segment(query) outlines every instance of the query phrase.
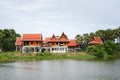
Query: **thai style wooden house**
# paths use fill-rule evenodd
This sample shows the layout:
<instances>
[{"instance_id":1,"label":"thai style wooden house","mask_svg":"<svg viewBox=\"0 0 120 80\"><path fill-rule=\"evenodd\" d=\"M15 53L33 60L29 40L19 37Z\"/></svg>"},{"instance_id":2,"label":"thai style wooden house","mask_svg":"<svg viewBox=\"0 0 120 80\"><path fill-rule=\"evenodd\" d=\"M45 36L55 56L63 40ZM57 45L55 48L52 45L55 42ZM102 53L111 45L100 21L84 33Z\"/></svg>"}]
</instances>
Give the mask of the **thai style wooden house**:
<instances>
[{"instance_id":1,"label":"thai style wooden house","mask_svg":"<svg viewBox=\"0 0 120 80\"><path fill-rule=\"evenodd\" d=\"M32 53L36 52L40 52L46 50L53 53L64 53L72 50L76 50L78 46L75 40L69 40L65 34L64 35L64 31L61 35L62 36L55 36L53 33L52 37L46 37L44 41L43 42L42 35L43 34L23 34L22 37L17 38L16 41L15 46L16 44L16 51L23 52L21 53L25 53L34 52Z\"/></svg>"},{"instance_id":2,"label":"thai style wooden house","mask_svg":"<svg viewBox=\"0 0 120 80\"><path fill-rule=\"evenodd\" d=\"M69 51L68 50L68 45L69 41L67 37L64 33L64 31L60 37L59 36L55 36L54 33L52 37L47 37L44 42L45 49L46 49L51 52L55 53L59 53L63 52L61 53Z\"/></svg>"},{"instance_id":3,"label":"thai style wooden house","mask_svg":"<svg viewBox=\"0 0 120 80\"><path fill-rule=\"evenodd\" d=\"M16 51L21 51L22 53L33 52L41 52L42 48L42 44L43 42L42 38L42 34L23 34L21 38L17 38L16 41Z\"/></svg>"},{"instance_id":4,"label":"thai style wooden house","mask_svg":"<svg viewBox=\"0 0 120 80\"><path fill-rule=\"evenodd\" d=\"M69 52L70 51L76 51L80 49L80 45L78 45L75 39L71 39L68 45Z\"/></svg>"},{"instance_id":5,"label":"thai style wooden house","mask_svg":"<svg viewBox=\"0 0 120 80\"><path fill-rule=\"evenodd\" d=\"M99 38L101 37L93 37L89 43L87 44L92 45L99 44L103 44L103 41Z\"/></svg>"}]
</instances>

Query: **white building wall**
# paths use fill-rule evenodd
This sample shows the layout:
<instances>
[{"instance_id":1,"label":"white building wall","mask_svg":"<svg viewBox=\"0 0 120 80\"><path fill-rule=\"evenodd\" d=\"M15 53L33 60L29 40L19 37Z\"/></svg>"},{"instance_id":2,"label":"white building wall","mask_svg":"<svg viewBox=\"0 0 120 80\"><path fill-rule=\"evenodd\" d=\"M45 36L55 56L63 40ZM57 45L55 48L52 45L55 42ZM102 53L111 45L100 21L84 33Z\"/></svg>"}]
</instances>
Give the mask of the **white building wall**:
<instances>
[{"instance_id":1,"label":"white building wall","mask_svg":"<svg viewBox=\"0 0 120 80\"><path fill-rule=\"evenodd\" d=\"M22 49L22 53L29 53L33 52L33 53L37 52L41 52L42 51L42 47L40 46L23 46Z\"/></svg>"},{"instance_id":2,"label":"white building wall","mask_svg":"<svg viewBox=\"0 0 120 80\"><path fill-rule=\"evenodd\" d=\"M55 47L51 47L50 52L55 53L64 53L68 51L68 47L62 46L53 46Z\"/></svg>"}]
</instances>

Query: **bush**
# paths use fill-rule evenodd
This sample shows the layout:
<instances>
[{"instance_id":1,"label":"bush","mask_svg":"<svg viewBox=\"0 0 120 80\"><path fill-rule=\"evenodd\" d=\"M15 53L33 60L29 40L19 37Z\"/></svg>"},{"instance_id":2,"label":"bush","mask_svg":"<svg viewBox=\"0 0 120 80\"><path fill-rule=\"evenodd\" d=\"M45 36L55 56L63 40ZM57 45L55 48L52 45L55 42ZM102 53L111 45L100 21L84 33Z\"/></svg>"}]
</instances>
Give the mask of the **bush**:
<instances>
[{"instance_id":1,"label":"bush","mask_svg":"<svg viewBox=\"0 0 120 80\"><path fill-rule=\"evenodd\" d=\"M37 53L37 56L51 56L53 54L51 53Z\"/></svg>"},{"instance_id":2,"label":"bush","mask_svg":"<svg viewBox=\"0 0 120 80\"><path fill-rule=\"evenodd\" d=\"M117 46L111 41L106 41L104 44L105 51L106 51L108 55L115 55L117 52Z\"/></svg>"},{"instance_id":3,"label":"bush","mask_svg":"<svg viewBox=\"0 0 120 80\"><path fill-rule=\"evenodd\" d=\"M107 53L103 50L99 50L96 52L96 56L99 58L103 58L105 56L103 55Z\"/></svg>"},{"instance_id":4,"label":"bush","mask_svg":"<svg viewBox=\"0 0 120 80\"><path fill-rule=\"evenodd\" d=\"M89 45L86 49L86 52L91 53L89 54L95 55L95 54L97 51L97 47L94 45L90 46Z\"/></svg>"},{"instance_id":5,"label":"bush","mask_svg":"<svg viewBox=\"0 0 120 80\"><path fill-rule=\"evenodd\" d=\"M101 45L91 45L93 46L88 46L86 50L87 52L99 58L103 58L104 56L104 54L106 54L105 48Z\"/></svg>"}]
</instances>

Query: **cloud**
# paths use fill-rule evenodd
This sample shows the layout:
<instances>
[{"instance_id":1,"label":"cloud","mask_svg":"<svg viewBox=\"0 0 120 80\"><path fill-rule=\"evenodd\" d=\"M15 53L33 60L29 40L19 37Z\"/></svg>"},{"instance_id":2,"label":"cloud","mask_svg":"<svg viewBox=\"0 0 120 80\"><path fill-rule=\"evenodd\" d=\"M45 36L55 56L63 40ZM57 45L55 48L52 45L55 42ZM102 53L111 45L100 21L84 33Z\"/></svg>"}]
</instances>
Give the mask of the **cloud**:
<instances>
[{"instance_id":1,"label":"cloud","mask_svg":"<svg viewBox=\"0 0 120 80\"><path fill-rule=\"evenodd\" d=\"M119 6L120 2L119 0L114 1L112 0L69 0L11 0L13 1L5 0L0 0L0 28L13 28L19 33L38 33L38 32L42 33L46 36L54 34L61 34L59 33L64 32L71 38L75 38L73 37L77 34L81 34L89 32L93 32L99 29L115 28L119 26L120 16L120 9L119 11L120 5Z\"/></svg>"}]
</instances>

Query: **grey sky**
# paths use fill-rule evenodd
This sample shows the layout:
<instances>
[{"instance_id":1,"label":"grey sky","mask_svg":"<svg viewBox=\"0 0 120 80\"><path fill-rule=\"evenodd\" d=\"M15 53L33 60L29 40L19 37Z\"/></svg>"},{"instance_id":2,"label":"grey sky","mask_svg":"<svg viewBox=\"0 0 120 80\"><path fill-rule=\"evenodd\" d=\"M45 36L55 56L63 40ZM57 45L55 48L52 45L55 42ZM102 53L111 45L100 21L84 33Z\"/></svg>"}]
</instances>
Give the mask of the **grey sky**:
<instances>
[{"instance_id":1,"label":"grey sky","mask_svg":"<svg viewBox=\"0 0 120 80\"><path fill-rule=\"evenodd\" d=\"M120 0L0 0L0 27L1 29L8 28L12 28L16 30L16 32L21 33L19 34L26 33L42 33L44 37L49 36L51 36L54 32L54 34L59 35L63 32L65 32L68 36L70 38L74 38L76 34L81 34L86 33L93 32L99 29L106 29L110 28L113 29L118 27L119 25L120 27Z\"/></svg>"}]
</instances>

